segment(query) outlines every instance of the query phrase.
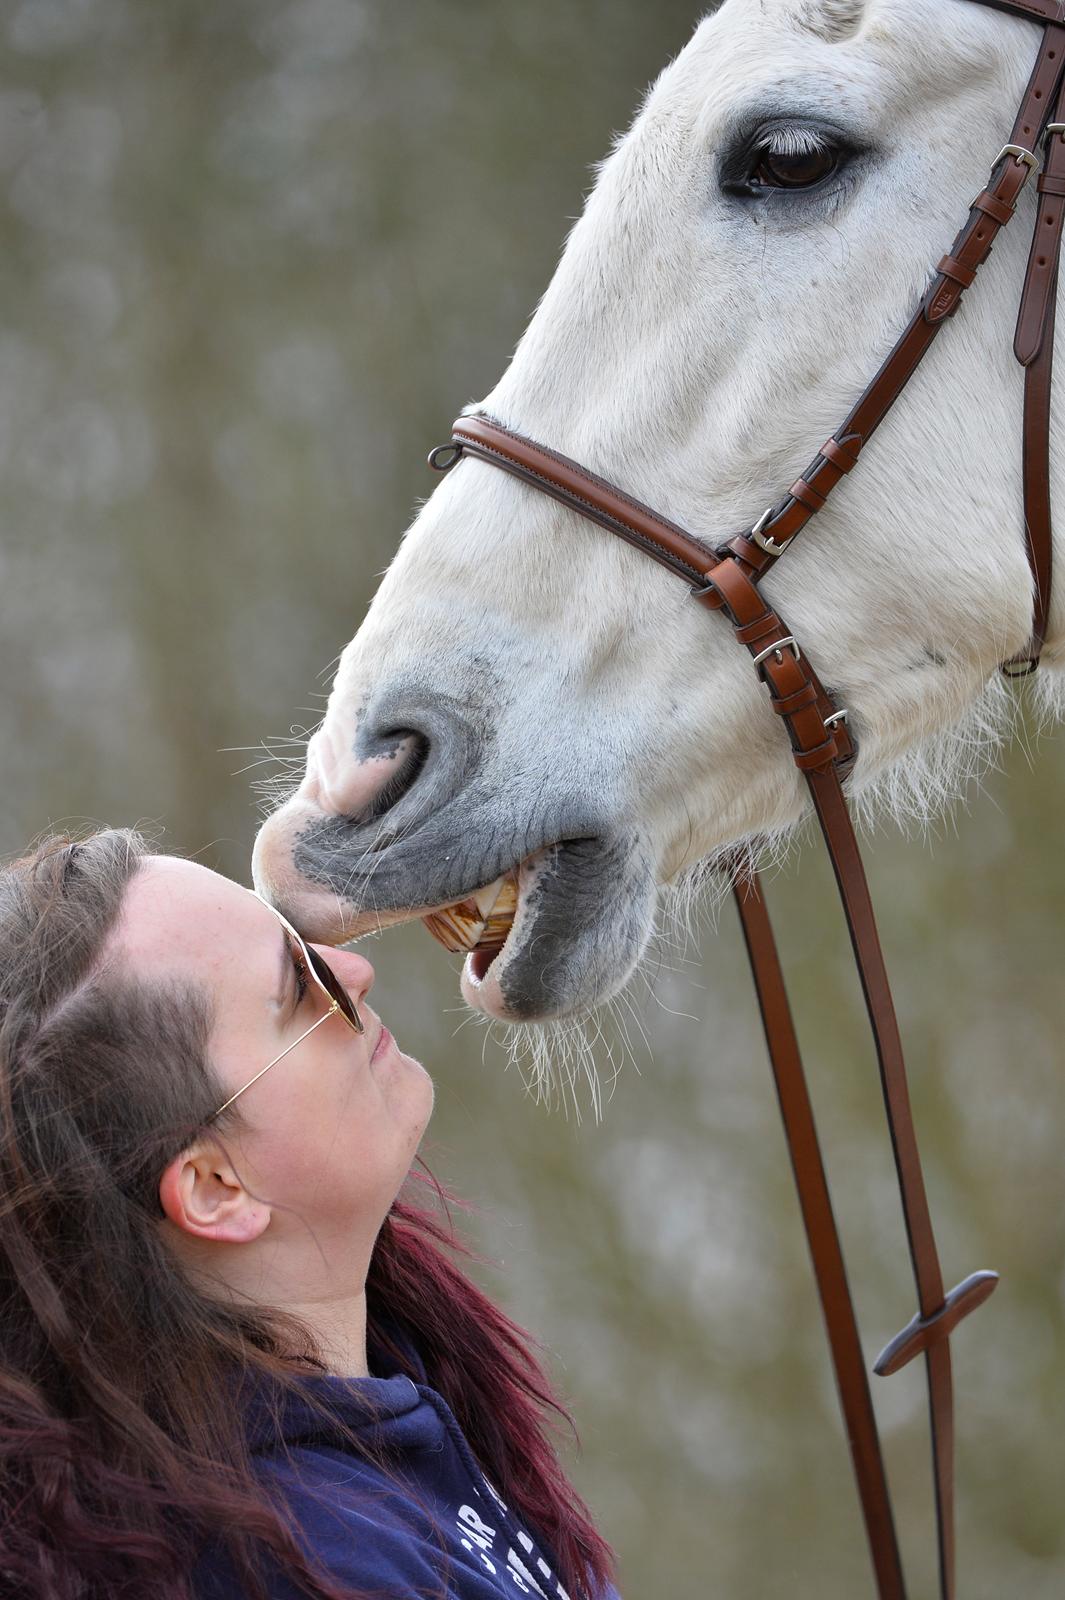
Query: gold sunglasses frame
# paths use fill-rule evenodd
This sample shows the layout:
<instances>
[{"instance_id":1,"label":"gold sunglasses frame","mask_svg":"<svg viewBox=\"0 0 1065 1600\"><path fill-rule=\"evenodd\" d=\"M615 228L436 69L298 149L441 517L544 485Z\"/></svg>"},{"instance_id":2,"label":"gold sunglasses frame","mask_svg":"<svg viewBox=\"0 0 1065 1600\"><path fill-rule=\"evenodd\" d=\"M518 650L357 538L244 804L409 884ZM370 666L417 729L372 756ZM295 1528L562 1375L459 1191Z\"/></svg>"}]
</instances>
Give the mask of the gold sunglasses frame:
<instances>
[{"instance_id":1,"label":"gold sunglasses frame","mask_svg":"<svg viewBox=\"0 0 1065 1600\"><path fill-rule=\"evenodd\" d=\"M299 948L305 961L308 974L329 1001L329 1009L277 1056L213 1113L209 1121L213 1121L241 1094L293 1050L311 1033L335 1013L339 1013L354 1031L361 1034L365 1031L356 1007L323 958L317 958L297 931L280 912L255 890L251 890L257 899L270 910ZM350 1013L331 991L319 973L317 965L318 959L329 969L332 980L344 994Z\"/></svg>"}]
</instances>

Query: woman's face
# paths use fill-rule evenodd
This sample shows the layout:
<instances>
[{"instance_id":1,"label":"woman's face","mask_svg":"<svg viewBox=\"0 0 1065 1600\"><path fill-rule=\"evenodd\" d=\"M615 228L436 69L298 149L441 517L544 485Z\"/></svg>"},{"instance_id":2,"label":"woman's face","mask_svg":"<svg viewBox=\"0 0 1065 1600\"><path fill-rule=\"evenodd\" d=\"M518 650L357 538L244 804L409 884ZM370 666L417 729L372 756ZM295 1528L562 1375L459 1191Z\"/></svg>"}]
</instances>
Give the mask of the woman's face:
<instances>
[{"instance_id":1,"label":"woman's face","mask_svg":"<svg viewBox=\"0 0 1065 1600\"><path fill-rule=\"evenodd\" d=\"M375 977L368 959L353 952L317 946L358 1006L366 1031L358 1035L338 1013L328 1017L236 1101L246 1128L225 1135L226 1147L239 1157L239 1174L259 1196L292 1208L319 1233L349 1240L374 1235L407 1174L432 1109L433 1087L423 1067L401 1051L365 998ZM195 863L164 856L148 857L129 885L111 949L125 970L150 981L192 980L206 991L214 1008L209 1056L223 1087L220 1106L328 1011L328 1000L313 980L304 984L282 924L250 891ZM236 1242L257 1237L265 1225L262 1206L238 1198L226 1171L192 1173L177 1159L167 1170L161 1189L166 1214L175 1219L174 1195L182 1201L180 1226L187 1232ZM293 1222L280 1209L270 1220L274 1239Z\"/></svg>"}]
</instances>

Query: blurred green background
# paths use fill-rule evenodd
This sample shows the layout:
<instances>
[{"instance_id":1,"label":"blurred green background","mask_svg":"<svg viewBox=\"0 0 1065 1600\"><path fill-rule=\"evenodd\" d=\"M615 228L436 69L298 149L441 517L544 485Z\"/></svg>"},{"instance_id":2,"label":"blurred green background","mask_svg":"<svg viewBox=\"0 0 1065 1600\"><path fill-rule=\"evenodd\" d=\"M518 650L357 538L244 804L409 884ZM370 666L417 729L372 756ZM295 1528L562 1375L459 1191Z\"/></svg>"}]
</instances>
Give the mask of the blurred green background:
<instances>
[{"instance_id":1,"label":"blurred green background","mask_svg":"<svg viewBox=\"0 0 1065 1600\"><path fill-rule=\"evenodd\" d=\"M4 772L0 851L15 851L51 822L163 825L164 843L246 881L258 807L251 780L286 773L280 760L319 719L334 657L352 634L418 500L433 487L423 461L461 405L486 393L509 358L615 130L625 126L645 85L689 38L698 10L673 0L422 2L391 0L12 0L0 10L0 742ZM380 1008L434 1072L439 1098L425 1153L440 1175L479 1205L472 1234L495 1262L480 1277L543 1341L584 1436L573 1471L618 1553L625 1600L773 1600L871 1595L864 1544L768 1069L732 912L635 983L633 1042L600 1126L536 1106L498 1043L463 1017L453 962L416 926L374 946ZM1065 743L1031 729L957 813L922 840L879 834L868 860L912 1065L913 1093L945 1269L951 1282L984 1265L1003 1272L1000 1292L958 1335L960 1593L970 1600L1048 1600L1065 1592L1062 1297L1065 986L1060 975ZM879 1090L826 866L807 848L772 882L869 1356L913 1314L913 1299ZM932 1593L934 1570L923 1378L912 1370L876 1386L914 1595Z\"/></svg>"}]
</instances>

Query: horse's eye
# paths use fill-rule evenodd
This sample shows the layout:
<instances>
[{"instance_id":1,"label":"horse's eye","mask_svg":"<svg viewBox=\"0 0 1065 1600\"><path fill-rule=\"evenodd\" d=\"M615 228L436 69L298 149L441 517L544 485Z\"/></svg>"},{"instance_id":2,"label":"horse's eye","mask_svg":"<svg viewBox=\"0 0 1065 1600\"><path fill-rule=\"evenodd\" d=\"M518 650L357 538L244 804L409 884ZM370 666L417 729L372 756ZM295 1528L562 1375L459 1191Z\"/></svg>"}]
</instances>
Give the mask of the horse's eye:
<instances>
[{"instance_id":1,"label":"horse's eye","mask_svg":"<svg viewBox=\"0 0 1065 1600\"><path fill-rule=\"evenodd\" d=\"M750 184L781 189L800 189L814 186L830 176L840 163L840 151L827 146L820 146L797 153L786 154L763 148L751 173Z\"/></svg>"}]
</instances>

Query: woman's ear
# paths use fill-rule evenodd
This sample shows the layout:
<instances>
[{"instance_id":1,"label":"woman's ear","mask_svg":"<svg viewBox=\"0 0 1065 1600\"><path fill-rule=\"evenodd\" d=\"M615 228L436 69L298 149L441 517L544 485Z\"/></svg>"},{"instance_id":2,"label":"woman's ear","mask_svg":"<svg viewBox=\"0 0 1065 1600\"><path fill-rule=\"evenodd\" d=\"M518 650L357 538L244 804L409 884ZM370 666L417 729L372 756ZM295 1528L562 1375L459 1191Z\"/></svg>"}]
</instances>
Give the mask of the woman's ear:
<instances>
[{"instance_id":1,"label":"woman's ear","mask_svg":"<svg viewBox=\"0 0 1065 1600\"><path fill-rule=\"evenodd\" d=\"M251 1198L232 1166L215 1144L190 1146L170 1162L160 1180L159 1199L167 1219L184 1233L220 1242L247 1243L259 1237L270 1223L271 1207Z\"/></svg>"}]
</instances>

